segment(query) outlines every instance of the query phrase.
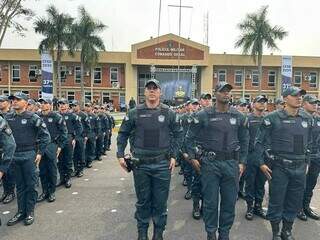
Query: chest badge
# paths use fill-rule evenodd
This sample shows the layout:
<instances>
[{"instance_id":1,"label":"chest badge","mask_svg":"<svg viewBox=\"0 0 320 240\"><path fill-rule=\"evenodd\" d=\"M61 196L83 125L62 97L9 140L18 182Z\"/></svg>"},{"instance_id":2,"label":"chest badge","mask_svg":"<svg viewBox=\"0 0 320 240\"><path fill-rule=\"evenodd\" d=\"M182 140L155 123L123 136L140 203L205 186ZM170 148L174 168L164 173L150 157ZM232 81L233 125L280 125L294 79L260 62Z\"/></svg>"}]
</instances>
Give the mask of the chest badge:
<instances>
[{"instance_id":1,"label":"chest badge","mask_svg":"<svg viewBox=\"0 0 320 240\"><path fill-rule=\"evenodd\" d=\"M235 125L237 120L235 119L237 118L230 118L230 121L231 125Z\"/></svg>"},{"instance_id":2,"label":"chest badge","mask_svg":"<svg viewBox=\"0 0 320 240\"><path fill-rule=\"evenodd\" d=\"M165 116L163 115L159 115L158 118L159 123L160 122L164 122L165 120Z\"/></svg>"},{"instance_id":3,"label":"chest badge","mask_svg":"<svg viewBox=\"0 0 320 240\"><path fill-rule=\"evenodd\" d=\"M26 124L27 123L27 119L22 119L21 122L22 124Z\"/></svg>"},{"instance_id":4,"label":"chest badge","mask_svg":"<svg viewBox=\"0 0 320 240\"><path fill-rule=\"evenodd\" d=\"M301 125L302 125L303 128L307 128L308 127L308 123L306 121L302 121Z\"/></svg>"},{"instance_id":5,"label":"chest badge","mask_svg":"<svg viewBox=\"0 0 320 240\"><path fill-rule=\"evenodd\" d=\"M70 118L67 116L65 116L65 120L68 120Z\"/></svg>"},{"instance_id":6,"label":"chest badge","mask_svg":"<svg viewBox=\"0 0 320 240\"><path fill-rule=\"evenodd\" d=\"M53 119L52 118L48 118L48 122L52 123L53 121Z\"/></svg>"}]
</instances>

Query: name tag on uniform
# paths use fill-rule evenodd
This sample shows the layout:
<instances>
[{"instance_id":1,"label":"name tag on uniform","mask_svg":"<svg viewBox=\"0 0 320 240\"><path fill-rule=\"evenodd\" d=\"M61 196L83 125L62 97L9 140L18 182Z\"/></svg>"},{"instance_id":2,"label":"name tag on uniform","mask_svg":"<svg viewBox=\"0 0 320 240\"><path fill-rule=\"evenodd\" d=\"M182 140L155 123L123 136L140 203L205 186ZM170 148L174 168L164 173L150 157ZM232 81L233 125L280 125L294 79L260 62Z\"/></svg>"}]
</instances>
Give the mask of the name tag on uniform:
<instances>
[{"instance_id":1,"label":"name tag on uniform","mask_svg":"<svg viewBox=\"0 0 320 240\"><path fill-rule=\"evenodd\" d=\"M144 118L148 118L152 116L151 114L142 114L140 115L139 116L139 117Z\"/></svg>"},{"instance_id":2,"label":"name tag on uniform","mask_svg":"<svg viewBox=\"0 0 320 240\"><path fill-rule=\"evenodd\" d=\"M27 119L22 119L21 122L22 124L26 124L27 123Z\"/></svg>"},{"instance_id":3,"label":"name tag on uniform","mask_svg":"<svg viewBox=\"0 0 320 240\"><path fill-rule=\"evenodd\" d=\"M209 121L221 121L223 119L221 118L210 118Z\"/></svg>"},{"instance_id":4,"label":"name tag on uniform","mask_svg":"<svg viewBox=\"0 0 320 240\"><path fill-rule=\"evenodd\" d=\"M288 124L294 124L295 122L295 120L284 120L281 122Z\"/></svg>"},{"instance_id":5,"label":"name tag on uniform","mask_svg":"<svg viewBox=\"0 0 320 240\"><path fill-rule=\"evenodd\" d=\"M48 122L51 122L49 123L53 122L53 119L52 118L48 118Z\"/></svg>"}]
</instances>

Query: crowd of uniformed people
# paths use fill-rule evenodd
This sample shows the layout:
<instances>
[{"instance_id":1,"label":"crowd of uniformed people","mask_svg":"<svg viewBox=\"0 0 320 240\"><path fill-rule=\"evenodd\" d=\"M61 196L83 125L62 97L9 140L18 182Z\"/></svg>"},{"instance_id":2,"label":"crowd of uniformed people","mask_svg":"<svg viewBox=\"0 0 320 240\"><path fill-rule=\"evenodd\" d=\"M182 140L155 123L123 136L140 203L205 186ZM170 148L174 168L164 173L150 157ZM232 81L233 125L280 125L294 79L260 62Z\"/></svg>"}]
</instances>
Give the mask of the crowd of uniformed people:
<instances>
[{"instance_id":1,"label":"crowd of uniformed people","mask_svg":"<svg viewBox=\"0 0 320 240\"><path fill-rule=\"evenodd\" d=\"M248 206L244 218L250 222L257 216L270 221L272 232L271 240L293 240L292 227L296 217L306 221L311 218L319 221L320 217L310 206L313 193L320 170L320 104L317 98L294 86L289 87L282 92L282 97L274 101L274 110L267 108L268 100L264 95L259 95L250 102L241 99L232 103L232 86L225 82L218 83L214 90L214 98L209 94L201 94L200 99L192 99L179 106L171 107L161 103L161 85L156 79L148 80L145 86L145 103L139 104L128 112L120 127L117 139L117 156L121 167L126 171L133 169L134 185L137 198L135 217L137 221L138 240L149 240L148 231L150 220L153 224L153 233L152 240L163 240L168 211L167 206L171 173L175 167L180 166L179 174L183 176L182 184L186 187L184 198L193 200L193 207L190 212L194 219L203 218L208 240L228 240L235 216L235 207L237 199L243 198ZM126 156L126 146L130 141L130 154ZM268 186L269 197L265 198L265 190ZM269 200L263 204L264 198Z\"/></svg>"},{"instance_id":2,"label":"crowd of uniformed people","mask_svg":"<svg viewBox=\"0 0 320 240\"><path fill-rule=\"evenodd\" d=\"M37 100L29 99L27 95L21 92L17 92L9 96L0 95L0 144L2 156L0 160L0 177L2 181L3 193L0 197L1 204L7 204L17 198L17 212L7 223L8 227L14 225L21 221L26 225L31 225L35 218L35 207L36 203L45 201L54 202L56 198L56 187L63 186L70 189L72 182L72 177L82 177L86 168L91 168L94 160L101 161L106 152L110 151L112 130L115 126L114 118L110 115L107 107L103 105L93 105L89 100L85 102L83 109L76 99L70 102L65 99L60 99L55 107L51 99L41 98ZM41 189L38 195L38 188L41 184Z\"/></svg>"}]
</instances>

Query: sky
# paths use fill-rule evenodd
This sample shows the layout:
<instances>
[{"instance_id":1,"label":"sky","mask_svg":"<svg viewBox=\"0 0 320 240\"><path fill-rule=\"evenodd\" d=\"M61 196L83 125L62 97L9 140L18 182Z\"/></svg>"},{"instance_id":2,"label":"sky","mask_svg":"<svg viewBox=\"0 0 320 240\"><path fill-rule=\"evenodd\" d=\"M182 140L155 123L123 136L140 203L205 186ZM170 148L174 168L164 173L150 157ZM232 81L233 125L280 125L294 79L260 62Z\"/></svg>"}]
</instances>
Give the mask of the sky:
<instances>
[{"instance_id":1,"label":"sky","mask_svg":"<svg viewBox=\"0 0 320 240\"><path fill-rule=\"evenodd\" d=\"M241 49L234 48L234 44L240 33L236 25L243 20L247 13L253 13L265 5L269 6L268 18L271 24L281 26L290 34L284 39L277 42L280 50L276 51L265 50L265 54L291 55L320 56L320 29L318 25L320 4L320 0L193 0L182 0L182 5L194 7L182 9L181 36L200 43L204 43L204 17L208 12L209 18L209 39L208 43L211 53L241 53ZM132 44L147 40L158 35L159 0L26 0L29 8L33 9L37 16L45 17L47 5L53 4L60 10L76 18L78 13L78 6L83 5L91 15L109 27L100 34L108 51L130 51ZM33 20L28 21L20 20L28 29L24 38L8 31L1 48L37 48L43 36L34 33L33 26ZM180 0L161 0L160 35L171 33L178 34L179 24L179 8L168 7L169 4L178 5Z\"/></svg>"}]
</instances>

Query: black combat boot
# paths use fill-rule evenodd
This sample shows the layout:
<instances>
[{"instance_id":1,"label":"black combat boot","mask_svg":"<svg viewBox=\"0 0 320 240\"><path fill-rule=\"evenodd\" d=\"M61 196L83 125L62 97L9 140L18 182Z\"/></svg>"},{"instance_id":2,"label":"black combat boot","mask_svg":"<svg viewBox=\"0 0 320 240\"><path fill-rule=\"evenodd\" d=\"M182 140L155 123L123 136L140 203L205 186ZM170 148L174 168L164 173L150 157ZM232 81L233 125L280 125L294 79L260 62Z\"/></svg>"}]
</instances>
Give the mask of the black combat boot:
<instances>
[{"instance_id":1,"label":"black combat boot","mask_svg":"<svg viewBox=\"0 0 320 240\"><path fill-rule=\"evenodd\" d=\"M304 207L304 212L306 216L311 218L315 220L320 220L320 215L317 213L312 209L311 209L309 205L308 205Z\"/></svg>"},{"instance_id":2,"label":"black combat boot","mask_svg":"<svg viewBox=\"0 0 320 240\"><path fill-rule=\"evenodd\" d=\"M297 217L297 218L303 221L307 221L308 219L303 209L302 209L298 212Z\"/></svg>"},{"instance_id":3,"label":"black combat boot","mask_svg":"<svg viewBox=\"0 0 320 240\"><path fill-rule=\"evenodd\" d=\"M253 213L258 216L264 219L266 219L266 212L262 207L262 203L260 202L256 202L255 204Z\"/></svg>"},{"instance_id":4,"label":"black combat boot","mask_svg":"<svg viewBox=\"0 0 320 240\"><path fill-rule=\"evenodd\" d=\"M148 237L148 231L146 230L139 230L138 233L138 240L149 240Z\"/></svg>"},{"instance_id":5,"label":"black combat boot","mask_svg":"<svg viewBox=\"0 0 320 240\"><path fill-rule=\"evenodd\" d=\"M272 240L281 240L280 231L280 225L279 227L280 222L272 221L271 220L271 224L273 236Z\"/></svg>"},{"instance_id":6,"label":"black combat boot","mask_svg":"<svg viewBox=\"0 0 320 240\"><path fill-rule=\"evenodd\" d=\"M216 240L217 239L216 236L216 232L210 233L208 231L207 236L207 240Z\"/></svg>"},{"instance_id":7,"label":"black combat boot","mask_svg":"<svg viewBox=\"0 0 320 240\"><path fill-rule=\"evenodd\" d=\"M293 222L290 222L283 220L283 225L281 233L281 236L282 240L295 240L293 236L292 235L292 230Z\"/></svg>"},{"instance_id":8,"label":"black combat boot","mask_svg":"<svg viewBox=\"0 0 320 240\"><path fill-rule=\"evenodd\" d=\"M253 211L254 213L253 203L249 202L247 204L247 211L245 215L245 218L250 221L253 220Z\"/></svg>"},{"instance_id":9,"label":"black combat boot","mask_svg":"<svg viewBox=\"0 0 320 240\"><path fill-rule=\"evenodd\" d=\"M154 228L153 236L152 240L163 240L163 230L161 230Z\"/></svg>"},{"instance_id":10,"label":"black combat boot","mask_svg":"<svg viewBox=\"0 0 320 240\"><path fill-rule=\"evenodd\" d=\"M194 200L193 205L193 210L192 214L194 219L199 220L201 218L200 205L199 200Z\"/></svg>"}]
</instances>

